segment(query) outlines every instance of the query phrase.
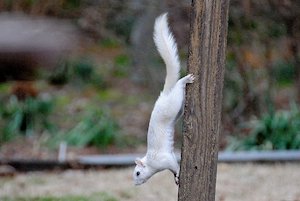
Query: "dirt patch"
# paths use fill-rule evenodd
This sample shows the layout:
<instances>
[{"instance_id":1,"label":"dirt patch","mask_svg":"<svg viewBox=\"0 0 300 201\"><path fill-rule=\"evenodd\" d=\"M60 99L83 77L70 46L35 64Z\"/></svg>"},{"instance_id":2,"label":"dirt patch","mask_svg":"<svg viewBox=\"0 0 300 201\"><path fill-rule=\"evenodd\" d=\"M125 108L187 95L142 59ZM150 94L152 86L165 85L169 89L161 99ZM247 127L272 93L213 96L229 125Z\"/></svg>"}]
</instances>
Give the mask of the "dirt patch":
<instances>
[{"instance_id":1,"label":"dirt patch","mask_svg":"<svg viewBox=\"0 0 300 201\"><path fill-rule=\"evenodd\" d=\"M127 200L136 201L140 200L149 201L157 200L164 201L177 200L177 187L174 182L172 174L167 171L157 174L145 184L140 186L134 186L131 179L131 176L133 168L128 168L124 169L95 170L81 171L73 170L61 172L37 172L25 174L19 174L11 178L1 178L0 183L0 196L17 197L57 196L70 195L89 195L99 192L105 192L115 197L119 200ZM255 200L266 201L280 201L284 200L293 201L300 201L300 164L280 164L268 165L246 164L219 164L218 168L217 189L217 201L251 201Z\"/></svg>"}]
</instances>

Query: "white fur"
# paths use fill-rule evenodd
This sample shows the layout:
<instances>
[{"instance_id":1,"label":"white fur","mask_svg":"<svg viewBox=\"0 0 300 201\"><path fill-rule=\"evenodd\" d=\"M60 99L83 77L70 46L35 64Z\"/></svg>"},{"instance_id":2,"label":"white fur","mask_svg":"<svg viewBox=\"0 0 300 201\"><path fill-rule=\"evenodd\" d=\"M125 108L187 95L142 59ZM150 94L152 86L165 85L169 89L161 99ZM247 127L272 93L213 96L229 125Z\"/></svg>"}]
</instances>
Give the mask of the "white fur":
<instances>
[{"instance_id":1,"label":"white fur","mask_svg":"<svg viewBox=\"0 0 300 201\"><path fill-rule=\"evenodd\" d=\"M168 91L174 86L178 79L179 78L180 64L177 51L177 46L175 42L174 36L172 34L169 30L167 19L167 13L166 13L156 18L154 26L154 34L153 38L158 51L163 59L166 65L166 72L167 70L165 84L163 90L164 92Z\"/></svg>"},{"instance_id":2,"label":"white fur","mask_svg":"<svg viewBox=\"0 0 300 201\"><path fill-rule=\"evenodd\" d=\"M182 108L185 97L185 87L187 83L192 83L194 79L194 76L190 74L178 80L179 76L180 65L177 52L177 47L173 37L169 30L167 20L167 14L163 14L156 19L154 27L154 40L158 50L166 65L167 73L164 88L157 100L154 106L150 119L147 137L147 154L141 159L136 159L136 166L133 174L134 182L137 185L144 183L153 175L158 172L167 169L174 173L176 185L178 184L179 176L179 165L175 156L173 147L174 139L174 126L177 118Z\"/></svg>"}]
</instances>

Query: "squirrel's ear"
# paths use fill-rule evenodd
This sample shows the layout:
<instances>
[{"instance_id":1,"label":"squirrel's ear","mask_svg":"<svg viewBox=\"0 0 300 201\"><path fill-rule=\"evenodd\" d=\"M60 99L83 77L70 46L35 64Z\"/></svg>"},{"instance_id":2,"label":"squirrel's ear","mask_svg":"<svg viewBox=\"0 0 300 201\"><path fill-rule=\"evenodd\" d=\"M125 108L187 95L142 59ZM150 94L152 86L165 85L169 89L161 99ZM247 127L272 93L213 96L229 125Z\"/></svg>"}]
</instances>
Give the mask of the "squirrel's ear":
<instances>
[{"instance_id":1,"label":"squirrel's ear","mask_svg":"<svg viewBox=\"0 0 300 201\"><path fill-rule=\"evenodd\" d=\"M140 166L145 167L145 166L141 160L142 159L138 158L135 160L135 164Z\"/></svg>"}]
</instances>

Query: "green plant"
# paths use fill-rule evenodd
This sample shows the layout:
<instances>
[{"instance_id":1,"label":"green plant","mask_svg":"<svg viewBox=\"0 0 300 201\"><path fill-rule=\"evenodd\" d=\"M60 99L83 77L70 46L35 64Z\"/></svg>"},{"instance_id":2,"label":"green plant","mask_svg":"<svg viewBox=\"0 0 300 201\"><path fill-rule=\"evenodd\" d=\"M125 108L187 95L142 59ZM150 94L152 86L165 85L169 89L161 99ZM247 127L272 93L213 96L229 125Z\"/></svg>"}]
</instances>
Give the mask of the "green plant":
<instances>
[{"instance_id":1,"label":"green plant","mask_svg":"<svg viewBox=\"0 0 300 201\"><path fill-rule=\"evenodd\" d=\"M90 59L86 58L83 58L76 60L73 65L74 67L74 73L76 76L84 81L88 81L91 80L92 76L94 73L94 64Z\"/></svg>"},{"instance_id":2,"label":"green plant","mask_svg":"<svg viewBox=\"0 0 300 201\"><path fill-rule=\"evenodd\" d=\"M100 48L101 47L106 48L119 48L121 46L120 42L113 38L105 38L99 41Z\"/></svg>"},{"instance_id":3,"label":"green plant","mask_svg":"<svg viewBox=\"0 0 300 201\"><path fill-rule=\"evenodd\" d=\"M80 0L64 0L63 3L63 8L68 10L68 9L72 10L80 8L80 7L82 3L82 1Z\"/></svg>"},{"instance_id":4,"label":"green plant","mask_svg":"<svg viewBox=\"0 0 300 201\"><path fill-rule=\"evenodd\" d=\"M114 31L119 37L122 37L128 44L130 41L130 37L135 21L136 17L128 13L126 14L120 14L110 19L107 24L107 28Z\"/></svg>"},{"instance_id":5,"label":"green plant","mask_svg":"<svg viewBox=\"0 0 300 201\"><path fill-rule=\"evenodd\" d=\"M116 134L118 129L117 123L112 118L106 110L101 110L97 109L95 110L88 111L84 118L71 129L65 133L60 133L53 139L56 146L57 144L64 140L68 144L73 146L82 147L89 146L104 147L111 144L115 141Z\"/></svg>"},{"instance_id":6,"label":"green plant","mask_svg":"<svg viewBox=\"0 0 300 201\"><path fill-rule=\"evenodd\" d=\"M70 63L67 61L61 61L57 67L55 69L50 75L49 78L48 77L50 83L56 85L62 85L66 84L69 80L71 75L70 74Z\"/></svg>"},{"instance_id":7,"label":"green plant","mask_svg":"<svg viewBox=\"0 0 300 201\"><path fill-rule=\"evenodd\" d=\"M122 77L126 76L129 72L129 67L131 63L130 59L127 55L121 54L123 55L119 55L115 57L114 62L114 67L115 65L114 71L114 75L118 77Z\"/></svg>"},{"instance_id":8,"label":"green plant","mask_svg":"<svg viewBox=\"0 0 300 201\"><path fill-rule=\"evenodd\" d=\"M53 100L44 98L37 98L29 97L24 100L20 101L15 96L11 96L5 103L0 105L0 115L2 120L1 122L3 125L1 129L0 140L0 144L4 142L8 141L14 138L20 134L30 135L35 131L48 130L50 131L54 129L53 125L49 120L49 116L53 110L54 104Z\"/></svg>"},{"instance_id":9,"label":"green plant","mask_svg":"<svg viewBox=\"0 0 300 201\"><path fill-rule=\"evenodd\" d=\"M250 129L250 135L244 139L238 140L235 138L231 139L231 142L228 149L235 150L275 150L296 149L300 149L300 112L299 108L294 103L290 110L273 112L266 113L261 119L254 120L246 124L245 128Z\"/></svg>"},{"instance_id":10,"label":"green plant","mask_svg":"<svg viewBox=\"0 0 300 201\"><path fill-rule=\"evenodd\" d=\"M73 60L66 60L61 62L51 74L48 79L51 84L58 85L63 85L68 83L69 82L76 82L82 85L83 84L91 84L98 87L105 88L105 83L102 76L97 72L96 71L96 66L93 60L87 57L83 56L84 57L80 57Z\"/></svg>"},{"instance_id":11,"label":"green plant","mask_svg":"<svg viewBox=\"0 0 300 201\"><path fill-rule=\"evenodd\" d=\"M75 81L80 81L81 83L90 84L97 87L103 88L107 87L104 85L106 85L100 73L96 71L96 65L94 61L88 57L82 57L77 59L72 62L72 71L73 79L77 80Z\"/></svg>"},{"instance_id":12,"label":"green plant","mask_svg":"<svg viewBox=\"0 0 300 201\"><path fill-rule=\"evenodd\" d=\"M275 64L273 70L272 68L272 73L275 80L279 85L287 85L292 84L295 79L296 73L296 69L292 62L280 61Z\"/></svg>"}]
</instances>

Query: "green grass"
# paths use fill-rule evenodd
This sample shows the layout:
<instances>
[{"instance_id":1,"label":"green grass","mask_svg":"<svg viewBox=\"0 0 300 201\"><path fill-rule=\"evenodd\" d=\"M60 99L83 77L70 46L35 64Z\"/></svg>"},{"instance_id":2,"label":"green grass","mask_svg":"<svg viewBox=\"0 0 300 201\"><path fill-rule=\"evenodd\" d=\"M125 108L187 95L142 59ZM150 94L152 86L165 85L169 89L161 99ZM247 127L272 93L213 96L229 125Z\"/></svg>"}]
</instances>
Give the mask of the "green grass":
<instances>
[{"instance_id":1,"label":"green grass","mask_svg":"<svg viewBox=\"0 0 300 201\"><path fill-rule=\"evenodd\" d=\"M51 196L33 197L28 197L10 198L6 197L2 198L0 196L1 200L2 201L118 201L118 199L117 199L111 195L105 192L100 192L102 193L96 193L92 195L88 196L82 196L68 195L60 197Z\"/></svg>"}]
</instances>

